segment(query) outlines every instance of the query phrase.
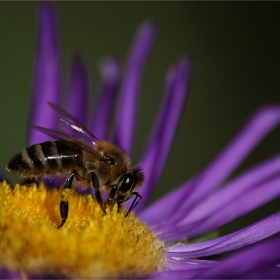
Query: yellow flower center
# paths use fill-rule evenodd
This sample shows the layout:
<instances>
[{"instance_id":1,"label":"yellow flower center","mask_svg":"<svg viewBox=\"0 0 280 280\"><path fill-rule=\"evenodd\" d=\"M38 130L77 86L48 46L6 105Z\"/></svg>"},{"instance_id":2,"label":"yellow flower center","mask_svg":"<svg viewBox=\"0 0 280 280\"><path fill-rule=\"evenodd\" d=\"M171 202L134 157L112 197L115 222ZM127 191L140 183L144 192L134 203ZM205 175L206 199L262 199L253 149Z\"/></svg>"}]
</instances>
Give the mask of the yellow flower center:
<instances>
[{"instance_id":1,"label":"yellow flower center","mask_svg":"<svg viewBox=\"0 0 280 280\"><path fill-rule=\"evenodd\" d=\"M60 193L58 189L47 189L42 182L38 188L34 185L29 187L17 185L13 188L4 181L0 186L0 268L5 268L9 270L20 270L23 276L49 276L73 278L133 278L142 277L164 268L165 254L164 245L145 224L139 221L132 212L126 219L124 207L118 214L116 205L106 208L106 216L94 198L89 195L80 195L74 190L69 198L69 214L66 223L59 229L57 228L61 221L59 210L60 200Z\"/></svg>"}]
</instances>

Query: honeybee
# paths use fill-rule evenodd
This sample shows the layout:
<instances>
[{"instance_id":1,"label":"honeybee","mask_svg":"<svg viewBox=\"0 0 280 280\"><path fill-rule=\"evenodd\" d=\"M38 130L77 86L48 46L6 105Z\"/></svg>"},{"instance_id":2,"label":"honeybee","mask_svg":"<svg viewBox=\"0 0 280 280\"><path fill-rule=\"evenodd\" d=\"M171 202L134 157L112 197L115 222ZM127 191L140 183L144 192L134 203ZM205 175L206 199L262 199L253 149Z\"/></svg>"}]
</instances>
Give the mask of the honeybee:
<instances>
[{"instance_id":1,"label":"honeybee","mask_svg":"<svg viewBox=\"0 0 280 280\"><path fill-rule=\"evenodd\" d=\"M22 185L34 183L43 177L52 177L56 175L68 175L60 196L60 213L62 221L58 228L62 227L66 221L68 216L68 199L70 195L70 190L73 184L73 179L86 187L90 185L94 188L96 199L105 214L105 208L108 203L117 203L119 211L121 205L135 195L134 199L126 214L126 217L135 208L142 198L140 194L136 191L142 184L144 179L144 175L139 166L130 167L130 160L127 154L119 147L109 142L101 141L95 136L77 120L57 105L48 103L51 108L58 114L61 121L65 128L64 130L58 128L50 129L33 125L33 128L57 140L49 141L29 146L13 156L8 163L6 169L17 174L21 177L19 184ZM101 195L103 192L108 193L107 199L103 202Z\"/></svg>"}]
</instances>

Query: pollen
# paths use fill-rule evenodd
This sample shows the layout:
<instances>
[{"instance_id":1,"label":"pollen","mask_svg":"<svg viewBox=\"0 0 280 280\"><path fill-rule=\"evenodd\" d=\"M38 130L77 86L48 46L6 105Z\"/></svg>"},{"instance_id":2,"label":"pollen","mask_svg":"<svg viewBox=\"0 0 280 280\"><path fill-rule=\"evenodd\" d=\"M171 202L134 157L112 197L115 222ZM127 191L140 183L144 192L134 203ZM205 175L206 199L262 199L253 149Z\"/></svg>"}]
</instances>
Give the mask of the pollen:
<instances>
[{"instance_id":1,"label":"pollen","mask_svg":"<svg viewBox=\"0 0 280 280\"><path fill-rule=\"evenodd\" d=\"M66 222L59 230L58 227L61 222L59 210L60 200L60 190L56 188L49 189L42 183L38 186L22 186L16 185L12 187L4 181L0 186L0 268L12 271L20 271L23 278L89 278L93 279L108 278L140 278L164 268L165 256L164 243L154 235L153 231L148 229L147 225L139 221L133 212L125 219L125 211L123 207L118 214L116 204L106 208L106 214L104 214L100 206L92 196L79 194L74 189L69 197L69 214Z\"/></svg>"}]
</instances>

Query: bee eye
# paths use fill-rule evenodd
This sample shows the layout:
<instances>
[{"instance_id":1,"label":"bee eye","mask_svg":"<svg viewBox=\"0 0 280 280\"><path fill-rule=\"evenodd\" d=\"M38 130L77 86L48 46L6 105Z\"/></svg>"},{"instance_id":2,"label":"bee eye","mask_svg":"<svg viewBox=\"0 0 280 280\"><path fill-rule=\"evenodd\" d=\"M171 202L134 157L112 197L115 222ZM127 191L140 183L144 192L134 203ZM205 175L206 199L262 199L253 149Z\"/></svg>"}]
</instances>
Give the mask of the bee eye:
<instances>
[{"instance_id":1,"label":"bee eye","mask_svg":"<svg viewBox=\"0 0 280 280\"><path fill-rule=\"evenodd\" d=\"M124 193L128 192L130 190L134 183L134 178L133 174L126 174L120 188L120 190L123 194Z\"/></svg>"},{"instance_id":2,"label":"bee eye","mask_svg":"<svg viewBox=\"0 0 280 280\"><path fill-rule=\"evenodd\" d=\"M115 161L113 159L109 158L107 158L106 161L109 165L116 165Z\"/></svg>"}]
</instances>

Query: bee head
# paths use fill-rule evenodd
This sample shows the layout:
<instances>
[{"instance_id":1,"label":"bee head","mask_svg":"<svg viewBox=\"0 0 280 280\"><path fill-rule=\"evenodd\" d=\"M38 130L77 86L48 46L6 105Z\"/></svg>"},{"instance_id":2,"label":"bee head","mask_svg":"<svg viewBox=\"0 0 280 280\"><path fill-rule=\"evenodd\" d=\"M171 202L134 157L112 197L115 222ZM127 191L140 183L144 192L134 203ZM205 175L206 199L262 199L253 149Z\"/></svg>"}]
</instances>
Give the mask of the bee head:
<instances>
[{"instance_id":1,"label":"bee head","mask_svg":"<svg viewBox=\"0 0 280 280\"><path fill-rule=\"evenodd\" d=\"M125 174L122 178L121 184L118 191L118 200L119 204L121 204L129 200L133 192L137 190L143 183L144 179L144 175L140 168L138 167L134 167L128 172L130 173Z\"/></svg>"}]
</instances>

